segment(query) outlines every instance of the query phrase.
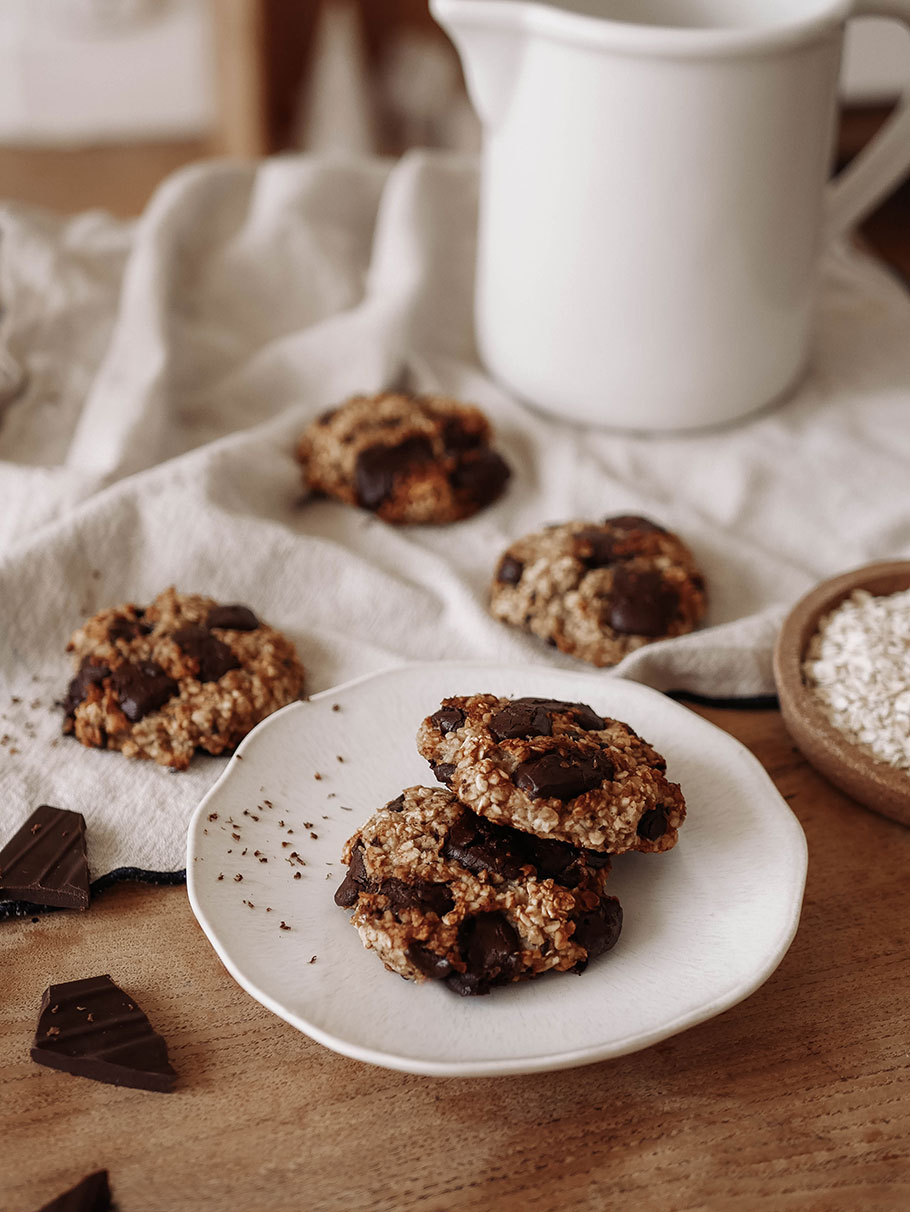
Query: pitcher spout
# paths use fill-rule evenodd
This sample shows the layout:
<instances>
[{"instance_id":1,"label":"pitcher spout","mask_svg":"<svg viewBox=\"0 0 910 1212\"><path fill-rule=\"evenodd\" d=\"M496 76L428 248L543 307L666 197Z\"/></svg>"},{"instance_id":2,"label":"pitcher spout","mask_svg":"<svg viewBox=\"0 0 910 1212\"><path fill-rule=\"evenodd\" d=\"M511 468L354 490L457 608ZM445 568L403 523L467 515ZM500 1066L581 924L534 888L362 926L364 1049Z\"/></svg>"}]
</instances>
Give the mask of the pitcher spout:
<instances>
[{"instance_id":1,"label":"pitcher spout","mask_svg":"<svg viewBox=\"0 0 910 1212\"><path fill-rule=\"evenodd\" d=\"M430 0L430 11L435 19L451 38L460 55L470 99L483 124L488 127L496 127L508 108L522 59L525 40L521 17L523 5L512 0Z\"/></svg>"}]
</instances>

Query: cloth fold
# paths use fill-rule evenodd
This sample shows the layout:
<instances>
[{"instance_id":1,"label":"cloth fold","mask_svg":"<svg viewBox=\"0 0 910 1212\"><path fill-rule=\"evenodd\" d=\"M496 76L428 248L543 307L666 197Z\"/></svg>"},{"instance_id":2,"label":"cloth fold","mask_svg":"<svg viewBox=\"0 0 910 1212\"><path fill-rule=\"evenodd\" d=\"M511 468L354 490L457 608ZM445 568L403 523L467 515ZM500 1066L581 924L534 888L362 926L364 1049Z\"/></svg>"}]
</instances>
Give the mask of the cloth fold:
<instances>
[{"instance_id":1,"label":"cloth fold","mask_svg":"<svg viewBox=\"0 0 910 1212\"><path fill-rule=\"evenodd\" d=\"M403 661L485 659L577 667L573 660L492 620L485 608L497 555L515 538L550 522L643 512L684 536L704 568L711 601L707 627L695 634L645 647L612 672L662 688L730 698L772 693L770 652L784 610L819 578L877 558L910 557L910 340L910 299L889 272L852 247L827 250L813 370L792 399L732 427L685 435L639 436L576 426L530 410L488 379L478 363L471 326L478 167L471 158L415 153L398 162L337 163L297 157L195 166L166 181L140 220L124 224L98 212L64 220L20 206L0 206L0 347L23 376L0 397L0 838L44 801L85 814L93 878L123 866L168 872L182 868L185 826L192 809L224 767L224 760L200 757L181 775L62 739L58 707L72 672L64 650L69 635L89 613L121 601L144 603L167 585L248 605L295 641L306 668L309 693ZM393 528L337 502L308 500L293 449L306 421L355 392L369 393L395 386L448 393L485 408L514 474L503 499L474 518L450 527Z\"/></svg>"}]
</instances>

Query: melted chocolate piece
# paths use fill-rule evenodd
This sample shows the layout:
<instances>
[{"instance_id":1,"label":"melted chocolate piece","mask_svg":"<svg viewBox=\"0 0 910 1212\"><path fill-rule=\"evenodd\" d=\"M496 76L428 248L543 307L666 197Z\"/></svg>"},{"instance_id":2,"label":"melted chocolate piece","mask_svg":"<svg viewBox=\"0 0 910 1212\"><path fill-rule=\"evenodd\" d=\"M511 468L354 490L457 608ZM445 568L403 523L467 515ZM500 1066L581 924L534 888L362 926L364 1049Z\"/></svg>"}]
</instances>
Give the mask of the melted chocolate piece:
<instances>
[{"instance_id":1,"label":"melted chocolate piece","mask_svg":"<svg viewBox=\"0 0 910 1212\"><path fill-rule=\"evenodd\" d=\"M113 1206L107 1170L101 1170L88 1175L73 1187L43 1206L37 1212L110 1212Z\"/></svg>"},{"instance_id":2,"label":"melted chocolate piece","mask_svg":"<svg viewBox=\"0 0 910 1212\"><path fill-rule=\"evenodd\" d=\"M205 623L205 627L233 630L245 632L256 630L260 625L258 618L252 610L242 604L229 604L214 607L209 613Z\"/></svg>"},{"instance_id":3,"label":"melted chocolate piece","mask_svg":"<svg viewBox=\"0 0 910 1212\"><path fill-rule=\"evenodd\" d=\"M216 681L230 670L239 668L240 664L230 647L212 635L206 628L192 625L181 628L173 633L173 639L185 655L197 663L198 670L197 677L201 683Z\"/></svg>"},{"instance_id":4,"label":"melted chocolate piece","mask_svg":"<svg viewBox=\"0 0 910 1212\"><path fill-rule=\"evenodd\" d=\"M402 909L411 908L435 913L440 917L451 910L455 903L448 886L440 883L432 883L421 878L408 883L393 877L383 881L376 890L388 898L390 910L397 915Z\"/></svg>"},{"instance_id":5,"label":"melted chocolate piece","mask_svg":"<svg viewBox=\"0 0 910 1212\"><path fill-rule=\"evenodd\" d=\"M489 729L497 739L516 738L526 738L552 735L551 716L556 713L570 714L577 726L586 731L603 729L606 721L599 716L586 704L540 698L527 697L514 700L492 718ZM521 730L527 722L527 731Z\"/></svg>"},{"instance_id":6,"label":"melted chocolate piece","mask_svg":"<svg viewBox=\"0 0 910 1212\"><path fill-rule=\"evenodd\" d=\"M444 707L429 717L431 723L444 735L461 727L465 720L465 713L456 707Z\"/></svg>"},{"instance_id":7,"label":"melted chocolate piece","mask_svg":"<svg viewBox=\"0 0 910 1212\"><path fill-rule=\"evenodd\" d=\"M143 661L138 663L124 662L111 673L111 685L117 696L121 711L130 721L135 722L164 705L179 689L177 682L170 678L158 663L151 661Z\"/></svg>"},{"instance_id":8,"label":"melted chocolate piece","mask_svg":"<svg viewBox=\"0 0 910 1212\"><path fill-rule=\"evenodd\" d=\"M513 780L517 788L525 792L533 799L554 798L565 802L597 787L604 781L613 778L613 765L599 752L568 757L558 752L550 752L527 760L516 768L513 774Z\"/></svg>"},{"instance_id":9,"label":"melted chocolate piece","mask_svg":"<svg viewBox=\"0 0 910 1212\"><path fill-rule=\"evenodd\" d=\"M115 984L107 975L50 986L43 995L39 1020L31 1056L39 1064L114 1085L164 1092L172 1090L177 1075L169 1063L165 1041L153 1028L135 1001Z\"/></svg>"},{"instance_id":10,"label":"melted chocolate piece","mask_svg":"<svg viewBox=\"0 0 910 1212\"><path fill-rule=\"evenodd\" d=\"M589 569L606 567L623 558L629 558L630 552L624 556L616 551L617 543L622 543L622 538L596 527L589 527L578 532L573 536L576 547L576 558Z\"/></svg>"},{"instance_id":11,"label":"melted chocolate piece","mask_svg":"<svg viewBox=\"0 0 910 1212\"><path fill-rule=\"evenodd\" d=\"M85 844L85 821L80 813L45 805L36 809L0 852L0 899L29 902L44 907L87 909L90 901L89 877Z\"/></svg>"},{"instance_id":12,"label":"melted chocolate piece","mask_svg":"<svg viewBox=\"0 0 910 1212\"><path fill-rule=\"evenodd\" d=\"M404 805L404 795L403 793L385 805L386 811L397 812L402 812Z\"/></svg>"},{"instance_id":13,"label":"melted chocolate piece","mask_svg":"<svg viewBox=\"0 0 910 1212\"><path fill-rule=\"evenodd\" d=\"M608 856L589 851L583 852L568 843L536 837L510 827L495 824L465 808L463 815L450 829L443 843L443 855L450 860L458 862L472 872L487 870L508 879L520 878L524 870L530 868L539 879L550 879L564 887L573 888L580 882L585 858L591 867L600 868L609 862Z\"/></svg>"},{"instance_id":14,"label":"melted chocolate piece","mask_svg":"<svg viewBox=\"0 0 910 1212\"><path fill-rule=\"evenodd\" d=\"M85 700L89 687L93 685L100 685L104 678L110 676L111 671L107 666L90 664L87 659L82 665L74 678L70 681L66 697L63 704L65 718L72 719L79 704Z\"/></svg>"},{"instance_id":15,"label":"melted chocolate piece","mask_svg":"<svg viewBox=\"0 0 910 1212\"><path fill-rule=\"evenodd\" d=\"M363 846L359 842L352 851L348 869L343 881L335 891L334 898L336 905L343 908L351 908L356 904L360 892L369 890L370 884L366 871L363 859Z\"/></svg>"},{"instance_id":16,"label":"melted chocolate piece","mask_svg":"<svg viewBox=\"0 0 910 1212\"><path fill-rule=\"evenodd\" d=\"M321 426L325 426L329 424L334 417L339 411L339 407L333 407L322 412L317 419L317 423Z\"/></svg>"},{"instance_id":17,"label":"melted chocolate piece","mask_svg":"<svg viewBox=\"0 0 910 1212\"><path fill-rule=\"evenodd\" d=\"M580 973L586 968L589 961L611 949L617 942L621 932L623 919L622 907L616 898L608 897L593 910L576 917L573 940L586 949L588 955L574 966L574 971Z\"/></svg>"},{"instance_id":18,"label":"melted chocolate piece","mask_svg":"<svg viewBox=\"0 0 910 1212\"><path fill-rule=\"evenodd\" d=\"M118 640L127 642L141 635L147 635L153 630L152 626L142 622L138 619L131 619L124 617L119 617L112 622L108 629L108 639L113 643Z\"/></svg>"},{"instance_id":19,"label":"melted chocolate piece","mask_svg":"<svg viewBox=\"0 0 910 1212\"><path fill-rule=\"evenodd\" d=\"M637 515L616 515L604 519L604 525L617 529L628 530L635 530L645 533L667 533L665 528L644 517Z\"/></svg>"},{"instance_id":20,"label":"melted chocolate piece","mask_svg":"<svg viewBox=\"0 0 910 1212\"><path fill-rule=\"evenodd\" d=\"M552 724L544 700L526 699L514 700L494 715L489 724L490 732L498 740L552 735Z\"/></svg>"},{"instance_id":21,"label":"melted chocolate piece","mask_svg":"<svg viewBox=\"0 0 910 1212\"><path fill-rule=\"evenodd\" d=\"M483 449L476 452L468 452L453 471L450 478L452 486L456 493L466 495L472 503L481 506L486 506L498 498L511 474L509 466L499 454L489 449Z\"/></svg>"},{"instance_id":22,"label":"melted chocolate piece","mask_svg":"<svg viewBox=\"0 0 910 1212\"><path fill-rule=\"evenodd\" d=\"M506 554L501 560L497 571L496 578L499 583L515 585L519 583L524 570L524 566L523 562L510 555Z\"/></svg>"},{"instance_id":23,"label":"melted chocolate piece","mask_svg":"<svg viewBox=\"0 0 910 1212\"><path fill-rule=\"evenodd\" d=\"M466 428L460 418L452 417L445 421L442 431L443 446L447 453L454 454L479 447L484 444L484 437L482 433L470 430Z\"/></svg>"},{"instance_id":24,"label":"melted chocolate piece","mask_svg":"<svg viewBox=\"0 0 910 1212\"><path fill-rule=\"evenodd\" d=\"M487 821L467 809L460 819L452 825L443 843L442 853L448 859L459 863L472 872L487 870L509 879L517 879L527 861L522 842L517 830L499 826Z\"/></svg>"},{"instance_id":25,"label":"melted chocolate piece","mask_svg":"<svg viewBox=\"0 0 910 1212\"><path fill-rule=\"evenodd\" d=\"M451 763L437 763L430 761L429 764L433 773L435 778L441 783L449 787L456 769L456 765Z\"/></svg>"},{"instance_id":26,"label":"melted chocolate piece","mask_svg":"<svg viewBox=\"0 0 910 1212\"><path fill-rule=\"evenodd\" d=\"M661 838L667 832L668 824L665 809L660 806L643 812L636 830L639 837L646 840L655 841Z\"/></svg>"},{"instance_id":27,"label":"melted chocolate piece","mask_svg":"<svg viewBox=\"0 0 910 1212\"><path fill-rule=\"evenodd\" d=\"M655 637L665 635L679 608L679 597L674 587L668 584L658 570L635 570L620 564L614 573L611 595L606 610L606 623L618 633Z\"/></svg>"},{"instance_id":28,"label":"melted chocolate piece","mask_svg":"<svg viewBox=\"0 0 910 1212\"><path fill-rule=\"evenodd\" d=\"M357 457L355 469L355 480L358 503L366 509L376 509L393 494L397 478L433 458L432 446L428 438L421 436L413 436L394 446L379 444L364 448Z\"/></svg>"},{"instance_id":29,"label":"melted chocolate piece","mask_svg":"<svg viewBox=\"0 0 910 1212\"><path fill-rule=\"evenodd\" d=\"M445 981L454 991L464 995L480 995L488 993L492 985L508 983L517 975L520 967L520 939L514 928L502 912L494 911L469 917L461 924L458 934L458 946L466 966L466 973L453 972Z\"/></svg>"},{"instance_id":30,"label":"melted chocolate piece","mask_svg":"<svg viewBox=\"0 0 910 1212\"><path fill-rule=\"evenodd\" d=\"M415 941L408 945L407 954L418 970L430 979L444 979L453 972L452 964L444 957L436 954L420 943Z\"/></svg>"}]
</instances>

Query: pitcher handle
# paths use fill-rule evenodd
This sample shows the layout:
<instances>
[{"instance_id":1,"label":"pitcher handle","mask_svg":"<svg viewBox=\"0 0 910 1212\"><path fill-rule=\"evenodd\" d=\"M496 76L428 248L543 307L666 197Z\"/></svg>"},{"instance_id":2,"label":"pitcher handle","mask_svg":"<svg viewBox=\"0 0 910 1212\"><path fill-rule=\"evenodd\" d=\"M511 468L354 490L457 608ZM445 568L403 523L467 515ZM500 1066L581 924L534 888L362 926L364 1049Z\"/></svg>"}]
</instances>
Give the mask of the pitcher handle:
<instances>
[{"instance_id":1,"label":"pitcher handle","mask_svg":"<svg viewBox=\"0 0 910 1212\"><path fill-rule=\"evenodd\" d=\"M829 186L827 224L827 237L836 237L846 232L867 215L888 193L910 168L910 83L908 83L894 112L882 129ZM910 31L910 0L852 0L849 17L872 16L891 18L904 23Z\"/></svg>"}]
</instances>

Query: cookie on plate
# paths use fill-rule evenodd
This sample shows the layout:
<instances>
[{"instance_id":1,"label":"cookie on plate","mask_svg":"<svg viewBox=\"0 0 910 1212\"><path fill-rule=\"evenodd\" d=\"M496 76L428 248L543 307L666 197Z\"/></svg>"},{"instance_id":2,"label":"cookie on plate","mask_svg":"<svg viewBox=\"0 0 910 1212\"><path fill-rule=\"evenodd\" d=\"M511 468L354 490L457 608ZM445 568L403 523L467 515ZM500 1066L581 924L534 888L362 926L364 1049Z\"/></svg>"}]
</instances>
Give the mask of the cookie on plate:
<instances>
[{"instance_id":1,"label":"cookie on plate","mask_svg":"<svg viewBox=\"0 0 910 1212\"><path fill-rule=\"evenodd\" d=\"M310 490L373 511L386 522L438 524L454 522L469 517L499 497L511 472L503 457L490 448L491 426L481 411L443 396L420 396L401 393L386 393L370 397L356 397L316 419L304 433L297 449Z\"/></svg>"},{"instance_id":2,"label":"cookie on plate","mask_svg":"<svg viewBox=\"0 0 910 1212\"><path fill-rule=\"evenodd\" d=\"M375 950L387 968L411 980L438 979L462 995L485 994L492 987L535 976L549 970L582 972L591 959L612 948L619 936L623 915L618 901L604 892L610 864L606 856L535 838L481 819L443 788L411 787L376 813L346 844L342 855L349 871L334 895L337 905L354 909L352 920L366 947Z\"/></svg>"},{"instance_id":3,"label":"cookie on plate","mask_svg":"<svg viewBox=\"0 0 910 1212\"><path fill-rule=\"evenodd\" d=\"M617 516L598 524L580 521L554 526L519 539L500 557L491 591L490 612L499 620L530 632L562 651L598 666L613 666L631 652L655 640L683 635L693 630L703 619L706 607L705 583L692 554L680 538L641 516Z\"/></svg>"},{"instance_id":4,"label":"cookie on plate","mask_svg":"<svg viewBox=\"0 0 910 1212\"><path fill-rule=\"evenodd\" d=\"M79 669L69 685L64 704L64 729L86 746L118 750L130 757L147 758L174 769L185 769L197 748L216 755L233 749L254 726L271 713L301 696L305 672L289 639L260 621L248 606L220 604L206 596L180 593L169 587L146 608L126 604L99 612L74 633L67 647L73 653Z\"/></svg>"},{"instance_id":5,"label":"cookie on plate","mask_svg":"<svg viewBox=\"0 0 910 1212\"><path fill-rule=\"evenodd\" d=\"M422 722L417 737L418 749L440 781L445 782L464 804L489 820L542 837L614 854L630 851L659 852L674 847L685 815L685 800L678 785L667 780L665 759L623 722L600 717L588 705L535 698L509 699L487 694L444 699L441 708Z\"/></svg>"}]
</instances>

